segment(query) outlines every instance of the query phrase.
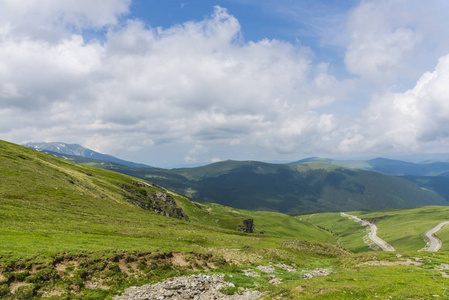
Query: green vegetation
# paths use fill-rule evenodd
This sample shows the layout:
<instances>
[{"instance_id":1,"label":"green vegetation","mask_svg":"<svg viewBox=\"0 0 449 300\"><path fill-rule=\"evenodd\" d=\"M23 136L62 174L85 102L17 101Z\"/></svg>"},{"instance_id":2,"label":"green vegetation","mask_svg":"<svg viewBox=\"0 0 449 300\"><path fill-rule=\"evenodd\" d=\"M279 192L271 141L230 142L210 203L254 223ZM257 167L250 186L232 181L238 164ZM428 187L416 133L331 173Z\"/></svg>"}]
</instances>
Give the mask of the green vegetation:
<instances>
[{"instance_id":1,"label":"green vegetation","mask_svg":"<svg viewBox=\"0 0 449 300\"><path fill-rule=\"evenodd\" d=\"M417 208L396 210L388 210L374 213L360 212L356 214L361 218L369 220L375 218L380 218L376 223L378 227L378 235L395 247L398 250L419 250L425 247L426 243L423 241L422 234L426 231L432 228L441 222L449 220L449 207L421 207ZM443 250L449 250L449 235L447 235L447 230L443 229L436 234L443 242Z\"/></svg>"},{"instance_id":2,"label":"green vegetation","mask_svg":"<svg viewBox=\"0 0 449 300\"><path fill-rule=\"evenodd\" d=\"M198 201L218 203L224 205L244 209L262 211L275 211L292 214L315 212L359 210L378 210L390 208L398 208L413 207L425 205L448 205L446 199L439 195L435 191L421 188L416 184L404 179L372 172L357 170L353 170L322 162L309 162L298 164L272 164L249 161L225 161L195 168L175 169L171 170L148 168L131 168L108 162L95 161L83 159L70 158L79 163L93 163L97 166L151 181L177 192L188 196Z\"/></svg>"},{"instance_id":3,"label":"green vegetation","mask_svg":"<svg viewBox=\"0 0 449 300\"><path fill-rule=\"evenodd\" d=\"M101 293L111 295L132 284L156 281L166 277L187 272L209 270L208 264L228 266L236 262L296 261L305 264L313 257L326 257L340 255L344 252L330 244L322 244L322 242L335 242L335 237L325 231L289 216L277 213L263 212L252 213L214 204L194 202L187 198L131 177L102 169L79 165L39 152L4 142L0 142L0 275L0 284L3 296L19 293L23 299L29 294L36 295L50 294L57 289L57 298L92 293L86 282L94 281L109 288ZM175 200L177 208L189 221L166 217L153 211L163 205L149 201L158 198ZM308 251L294 252L282 246L283 241L307 240L306 246L316 242L327 250L320 254ZM247 217L255 220L257 234L238 233L237 228ZM185 265L173 266L172 262L161 263L161 256L172 256L179 252ZM127 273L113 265L123 260L130 265ZM58 264L63 264L64 272L57 271ZM169 210L160 212L165 215ZM103 278L111 278L110 282Z\"/></svg>"},{"instance_id":4,"label":"green vegetation","mask_svg":"<svg viewBox=\"0 0 449 300\"><path fill-rule=\"evenodd\" d=\"M378 228L378 236L392 245L398 251L418 251L426 246L423 237L424 232L434 227L441 222L449 220L449 207L430 206L406 209L394 209L372 212L350 212L349 214L355 215L361 218L375 223ZM299 216L300 220L309 222L337 235L339 244L348 249L355 252L369 251L369 249L362 239L366 236L366 228L349 219L341 217L339 213L327 213L325 214L318 214ZM436 233L443 243L442 250L445 251L449 250L449 227L445 227Z\"/></svg>"},{"instance_id":5,"label":"green vegetation","mask_svg":"<svg viewBox=\"0 0 449 300\"><path fill-rule=\"evenodd\" d=\"M371 250L364 241L365 236L367 235L366 228L347 218L343 217L338 213L317 213L319 214L303 215L297 217L299 220L308 222L331 233L338 238L337 243L343 247L356 253L369 251Z\"/></svg>"},{"instance_id":6,"label":"green vegetation","mask_svg":"<svg viewBox=\"0 0 449 300\"><path fill-rule=\"evenodd\" d=\"M79 165L42 153L5 142L0 142L0 299L109 299L130 286L157 282L169 277L198 273L219 273L236 286L223 289L222 293L235 294L247 288L262 290L266 299L295 299L321 298L325 299L382 298L429 298L436 294L444 299L448 297L447 279L442 276L449 257L447 252L433 253L401 252L402 257L393 253L371 252L363 242L364 229L352 221L335 214L318 214L293 217L279 213L246 211L211 203L200 203L139 179L91 166ZM414 210L390 210L388 214L398 213L392 219L422 214L428 216L421 219L426 225L431 225L429 220L447 215L447 208L427 207ZM254 219L255 233L241 233L236 230L245 219ZM383 212L363 213L365 218L377 218L380 232L388 220ZM339 168L328 165L308 164L305 173L327 167L339 172ZM258 265L275 267L273 273L263 273ZM308 280L307 274L325 270L325 276L316 275ZM441 230L443 240L449 237L449 229ZM258 277L245 276L245 269L255 273ZM284 269L280 265L295 267L291 272ZM362 253L352 254L340 246ZM274 276L280 283L270 283ZM265 174L263 169L258 169L259 174ZM274 168L269 172L279 172Z\"/></svg>"}]
</instances>

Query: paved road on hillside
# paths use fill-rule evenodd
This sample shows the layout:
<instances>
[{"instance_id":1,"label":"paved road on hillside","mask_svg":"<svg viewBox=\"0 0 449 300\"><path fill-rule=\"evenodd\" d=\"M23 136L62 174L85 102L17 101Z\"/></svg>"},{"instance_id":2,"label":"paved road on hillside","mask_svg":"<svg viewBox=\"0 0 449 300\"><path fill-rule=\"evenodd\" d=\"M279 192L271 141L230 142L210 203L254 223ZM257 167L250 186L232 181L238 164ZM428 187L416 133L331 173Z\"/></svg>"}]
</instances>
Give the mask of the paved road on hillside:
<instances>
[{"instance_id":1,"label":"paved road on hillside","mask_svg":"<svg viewBox=\"0 0 449 300\"><path fill-rule=\"evenodd\" d=\"M442 246L442 241L434 234L438 231L444 226L448 224L449 224L449 221L445 221L440 223L436 226L429 230L424 233L424 236L431 242L421 251L438 251L440 250Z\"/></svg>"},{"instance_id":2,"label":"paved road on hillside","mask_svg":"<svg viewBox=\"0 0 449 300\"><path fill-rule=\"evenodd\" d=\"M384 251L395 251L394 247L388 243L377 236L377 226L374 224L370 222L361 219L356 216L351 215L341 212L341 216L350 218L362 225L364 226L368 226L370 227L370 231L368 234L369 239L372 241L377 245Z\"/></svg>"}]
</instances>

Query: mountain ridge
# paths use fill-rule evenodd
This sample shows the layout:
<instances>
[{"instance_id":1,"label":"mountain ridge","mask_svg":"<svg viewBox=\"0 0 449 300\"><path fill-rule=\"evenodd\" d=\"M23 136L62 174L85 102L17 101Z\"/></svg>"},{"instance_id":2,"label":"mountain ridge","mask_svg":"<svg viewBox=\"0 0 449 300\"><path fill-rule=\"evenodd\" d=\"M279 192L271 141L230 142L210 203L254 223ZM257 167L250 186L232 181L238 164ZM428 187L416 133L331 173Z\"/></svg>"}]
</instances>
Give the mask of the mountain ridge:
<instances>
[{"instance_id":1,"label":"mountain ridge","mask_svg":"<svg viewBox=\"0 0 449 300\"><path fill-rule=\"evenodd\" d=\"M60 154L73 155L88 158L113 162L130 167L143 167L152 168L152 166L120 159L111 155L107 154L103 154L92 150L82 146L78 144L70 144L59 142L30 142L23 144L23 146L34 149L40 151L52 154Z\"/></svg>"},{"instance_id":2,"label":"mountain ridge","mask_svg":"<svg viewBox=\"0 0 449 300\"><path fill-rule=\"evenodd\" d=\"M312 212L364 210L376 210L392 208L403 208L427 205L449 205L449 190L443 187L446 180L430 177L423 180L415 175L400 177L383 174L372 169L383 169L386 174L398 166L403 168L408 167L414 170L413 163L377 158L361 163L357 161L342 161L350 167L328 162L340 162L329 159L311 158L288 164L276 164L254 161L243 161L227 160L193 168L161 169L125 166L117 163L72 156L64 158L80 163L96 166L154 182L198 201L218 203L224 205L243 209L273 211L292 214Z\"/></svg>"}]
</instances>

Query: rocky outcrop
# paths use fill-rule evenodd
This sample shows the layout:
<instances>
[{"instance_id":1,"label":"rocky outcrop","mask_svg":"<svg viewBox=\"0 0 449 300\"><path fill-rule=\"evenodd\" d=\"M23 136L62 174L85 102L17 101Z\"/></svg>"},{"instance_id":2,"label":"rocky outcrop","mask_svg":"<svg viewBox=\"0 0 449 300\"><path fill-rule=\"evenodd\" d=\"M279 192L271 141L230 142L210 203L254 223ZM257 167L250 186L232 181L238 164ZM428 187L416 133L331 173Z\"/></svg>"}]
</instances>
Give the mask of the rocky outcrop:
<instances>
[{"instance_id":1,"label":"rocky outcrop","mask_svg":"<svg viewBox=\"0 0 449 300\"><path fill-rule=\"evenodd\" d=\"M124 184L120 185L124 192L124 195L127 200L133 204L143 209L153 211L164 216L183 220L187 220L189 219L182 209L170 195L164 190L158 186L147 183L135 182L132 186Z\"/></svg>"},{"instance_id":2,"label":"rocky outcrop","mask_svg":"<svg viewBox=\"0 0 449 300\"><path fill-rule=\"evenodd\" d=\"M246 219L244 220L243 221L243 225L240 225L238 229L238 231L246 233L253 233L254 229L254 223L253 219Z\"/></svg>"},{"instance_id":3,"label":"rocky outcrop","mask_svg":"<svg viewBox=\"0 0 449 300\"><path fill-rule=\"evenodd\" d=\"M224 275L217 274L209 275L200 275L182 276L168 279L162 282L151 285L146 285L139 287L133 287L129 288L121 295L114 298L114 300L155 299L172 299L176 300L185 299L231 299L240 300L259 299L262 293L258 291L241 291L233 295L226 295L219 291L220 289L235 286L231 283L224 281Z\"/></svg>"}]
</instances>

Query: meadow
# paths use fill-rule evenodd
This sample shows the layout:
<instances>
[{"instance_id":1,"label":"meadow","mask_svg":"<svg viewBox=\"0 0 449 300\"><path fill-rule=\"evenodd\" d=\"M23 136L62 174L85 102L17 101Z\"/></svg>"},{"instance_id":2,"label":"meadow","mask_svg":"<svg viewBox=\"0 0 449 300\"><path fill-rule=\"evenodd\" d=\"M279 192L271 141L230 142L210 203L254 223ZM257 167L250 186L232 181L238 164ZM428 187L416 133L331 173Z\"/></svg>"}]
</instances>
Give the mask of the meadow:
<instances>
[{"instance_id":1,"label":"meadow","mask_svg":"<svg viewBox=\"0 0 449 300\"><path fill-rule=\"evenodd\" d=\"M319 214L294 217L280 213L245 211L216 204L199 202L136 178L94 167L79 165L36 151L0 141L0 299L111 299L129 286L157 282L169 277L199 273L219 273L235 285L235 289L222 291L229 294L241 292L245 289L257 289L263 292L266 299L301 299L306 298L341 299L386 297L406 298L411 297L426 298L438 295L443 298L449 296L446 286L449 280L441 273L449 261L447 252L423 253L406 251L408 245L399 253L371 252L363 242L364 229L353 222L336 214ZM164 211L155 212L153 201L157 195L174 200L181 219L166 216ZM237 230L245 219L254 219L254 233L242 233ZM309 279L304 275L314 270L327 270L327 276L317 276ZM261 266L274 266L274 273L268 274L257 269ZM281 268L282 263L296 268L293 273ZM415 212L438 211L439 207L429 207ZM244 270L251 270L260 276L256 277L246 276ZM269 283L272 274L281 281L277 284ZM394 220L407 212L398 210ZM364 217L374 217L386 213L378 212ZM382 230L384 218L377 223Z\"/></svg>"}]
</instances>

